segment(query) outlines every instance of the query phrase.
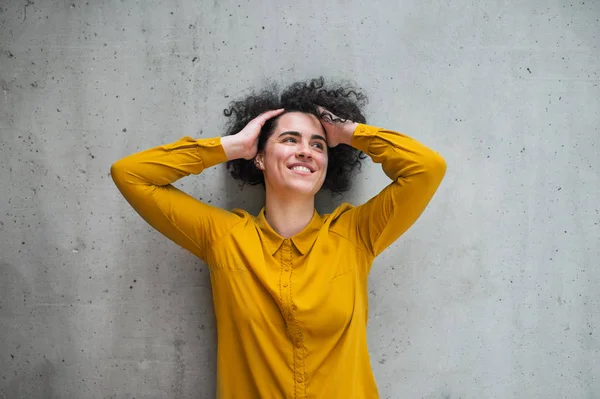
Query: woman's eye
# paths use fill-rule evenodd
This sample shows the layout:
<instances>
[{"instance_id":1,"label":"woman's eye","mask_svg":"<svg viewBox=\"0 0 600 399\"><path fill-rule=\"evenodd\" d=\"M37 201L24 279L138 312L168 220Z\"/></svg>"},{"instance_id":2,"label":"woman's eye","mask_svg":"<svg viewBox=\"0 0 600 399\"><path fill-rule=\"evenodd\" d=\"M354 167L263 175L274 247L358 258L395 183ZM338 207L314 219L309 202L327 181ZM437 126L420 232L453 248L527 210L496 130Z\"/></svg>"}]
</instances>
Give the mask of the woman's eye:
<instances>
[{"instance_id":1,"label":"woman's eye","mask_svg":"<svg viewBox=\"0 0 600 399\"><path fill-rule=\"evenodd\" d=\"M295 143L296 141L296 139L292 137L287 137L289 138L286 138L282 141L286 142L290 142Z\"/></svg>"},{"instance_id":2,"label":"woman's eye","mask_svg":"<svg viewBox=\"0 0 600 399\"><path fill-rule=\"evenodd\" d=\"M317 148L322 150L323 148L323 144L319 142L315 142L317 143L313 143L313 146Z\"/></svg>"}]
</instances>

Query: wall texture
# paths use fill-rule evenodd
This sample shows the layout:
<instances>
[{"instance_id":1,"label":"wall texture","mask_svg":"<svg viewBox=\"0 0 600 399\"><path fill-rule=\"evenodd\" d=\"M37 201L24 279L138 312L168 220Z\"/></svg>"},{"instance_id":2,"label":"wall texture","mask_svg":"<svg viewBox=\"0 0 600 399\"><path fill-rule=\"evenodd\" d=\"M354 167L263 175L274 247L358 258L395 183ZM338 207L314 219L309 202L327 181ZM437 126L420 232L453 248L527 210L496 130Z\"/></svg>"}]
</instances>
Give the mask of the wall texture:
<instances>
[{"instance_id":1,"label":"wall texture","mask_svg":"<svg viewBox=\"0 0 600 399\"><path fill-rule=\"evenodd\" d=\"M212 398L215 392L215 327L208 273L203 263L150 229L121 198L108 175L111 163L125 155L186 136L220 136L225 122L222 112L229 102L270 79L284 84L316 75L353 80L370 94L369 122L408 133L444 154L449 173L432 203L417 224L377 260L371 274L369 341L373 366L382 398L600 398L600 2L567 0L447 1L252 1L3 0L0 9L0 398ZM259 189L241 189L218 166L197 177L186 178L178 185L199 198L227 208L242 207L256 212L263 199ZM362 203L388 182L378 166L366 166L345 201ZM324 211L339 201L323 195L318 204Z\"/></svg>"}]
</instances>

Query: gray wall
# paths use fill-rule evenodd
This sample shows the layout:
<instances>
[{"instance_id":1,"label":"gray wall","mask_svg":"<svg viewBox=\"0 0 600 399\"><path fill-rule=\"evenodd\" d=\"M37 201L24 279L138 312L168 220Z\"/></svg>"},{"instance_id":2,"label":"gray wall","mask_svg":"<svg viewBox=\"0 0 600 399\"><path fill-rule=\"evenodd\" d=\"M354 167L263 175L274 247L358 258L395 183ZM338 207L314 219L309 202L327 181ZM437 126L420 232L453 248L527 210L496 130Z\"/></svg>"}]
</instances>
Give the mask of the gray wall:
<instances>
[{"instance_id":1,"label":"gray wall","mask_svg":"<svg viewBox=\"0 0 600 399\"><path fill-rule=\"evenodd\" d=\"M369 122L412 135L445 155L449 171L437 195L417 224L377 260L371 275L369 341L374 371L383 398L600 398L600 50L600 4L596 1L447 1L443 2L403 1L272 2L192 1L20 1L4 0L0 6L0 343L0 398L211 398L215 391L215 325L207 270L203 263L150 229L120 197L108 174L111 163L128 154L186 136L220 136L224 126L223 107L268 77L284 84L316 75L353 80L370 94ZM212 204L258 210L263 199L259 189L239 189L219 166L200 176L184 179L178 186ZM368 165L358 177L354 190L343 200L360 204L388 182L378 166ZM322 195L319 209L328 210L339 201Z\"/></svg>"}]
</instances>

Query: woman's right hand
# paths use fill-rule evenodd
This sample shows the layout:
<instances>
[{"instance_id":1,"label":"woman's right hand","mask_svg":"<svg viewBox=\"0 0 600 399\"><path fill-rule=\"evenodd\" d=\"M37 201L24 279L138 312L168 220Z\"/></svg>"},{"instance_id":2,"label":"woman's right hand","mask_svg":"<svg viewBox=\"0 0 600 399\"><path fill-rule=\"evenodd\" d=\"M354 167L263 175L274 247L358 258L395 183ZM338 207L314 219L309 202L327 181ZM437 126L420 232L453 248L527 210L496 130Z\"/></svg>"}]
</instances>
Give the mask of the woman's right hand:
<instances>
[{"instance_id":1,"label":"woman's right hand","mask_svg":"<svg viewBox=\"0 0 600 399\"><path fill-rule=\"evenodd\" d=\"M260 132L266 121L283 113L286 109L282 108L280 109L267 111L259 115L250 121L241 131L234 135L222 137L221 142L227 156L228 160L243 158L248 160L252 159L257 155Z\"/></svg>"}]
</instances>

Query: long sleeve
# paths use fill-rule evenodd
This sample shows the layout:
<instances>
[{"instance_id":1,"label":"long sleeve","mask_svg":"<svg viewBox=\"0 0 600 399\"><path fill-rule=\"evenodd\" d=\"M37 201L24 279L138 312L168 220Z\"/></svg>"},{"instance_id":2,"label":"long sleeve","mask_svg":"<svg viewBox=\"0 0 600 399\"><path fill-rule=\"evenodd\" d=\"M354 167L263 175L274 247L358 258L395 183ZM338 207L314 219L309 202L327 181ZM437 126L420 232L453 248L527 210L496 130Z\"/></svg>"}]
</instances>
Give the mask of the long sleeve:
<instances>
[{"instance_id":1,"label":"long sleeve","mask_svg":"<svg viewBox=\"0 0 600 399\"><path fill-rule=\"evenodd\" d=\"M128 156L114 163L111 168L111 175L120 192L140 216L154 228L173 241L206 261L211 244L240 220L239 216L227 211L201 202L171 185L175 181L188 175L201 173L204 169L227 160L219 138L203 139L196 140L189 137L184 137L177 142L157 147Z\"/></svg>"},{"instance_id":2,"label":"long sleeve","mask_svg":"<svg viewBox=\"0 0 600 399\"><path fill-rule=\"evenodd\" d=\"M382 164L382 170L393 181L378 194L365 203L350 210L340 217L342 226L351 239L374 257L379 254L399 237L415 222L425 209L439 186L446 172L446 163L439 154L413 139L400 133L371 126L359 124L352 138L352 146L368 154L374 162Z\"/></svg>"}]
</instances>

